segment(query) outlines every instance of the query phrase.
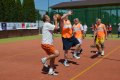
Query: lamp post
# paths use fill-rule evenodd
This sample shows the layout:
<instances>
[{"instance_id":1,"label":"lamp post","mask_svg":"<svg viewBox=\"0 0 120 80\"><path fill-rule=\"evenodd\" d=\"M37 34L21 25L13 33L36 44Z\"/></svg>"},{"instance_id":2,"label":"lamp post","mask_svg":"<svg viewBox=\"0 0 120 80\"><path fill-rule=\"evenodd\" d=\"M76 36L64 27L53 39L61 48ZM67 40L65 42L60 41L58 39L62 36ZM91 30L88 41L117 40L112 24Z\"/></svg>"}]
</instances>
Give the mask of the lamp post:
<instances>
[{"instance_id":1,"label":"lamp post","mask_svg":"<svg viewBox=\"0 0 120 80\"><path fill-rule=\"evenodd\" d=\"M48 15L49 13L49 0L48 1Z\"/></svg>"}]
</instances>

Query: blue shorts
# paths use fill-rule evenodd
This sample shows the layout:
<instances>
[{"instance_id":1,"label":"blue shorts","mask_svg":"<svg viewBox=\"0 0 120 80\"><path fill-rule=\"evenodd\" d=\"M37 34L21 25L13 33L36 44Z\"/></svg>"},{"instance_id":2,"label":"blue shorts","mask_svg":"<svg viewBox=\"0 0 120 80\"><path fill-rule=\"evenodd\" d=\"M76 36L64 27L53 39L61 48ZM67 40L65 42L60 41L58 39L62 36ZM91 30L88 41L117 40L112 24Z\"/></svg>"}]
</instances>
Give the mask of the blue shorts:
<instances>
[{"instance_id":1,"label":"blue shorts","mask_svg":"<svg viewBox=\"0 0 120 80\"><path fill-rule=\"evenodd\" d=\"M78 43L79 45L79 41L73 36L70 38L64 38L62 37L63 46L63 50L68 50L72 47L77 45Z\"/></svg>"}]
</instances>

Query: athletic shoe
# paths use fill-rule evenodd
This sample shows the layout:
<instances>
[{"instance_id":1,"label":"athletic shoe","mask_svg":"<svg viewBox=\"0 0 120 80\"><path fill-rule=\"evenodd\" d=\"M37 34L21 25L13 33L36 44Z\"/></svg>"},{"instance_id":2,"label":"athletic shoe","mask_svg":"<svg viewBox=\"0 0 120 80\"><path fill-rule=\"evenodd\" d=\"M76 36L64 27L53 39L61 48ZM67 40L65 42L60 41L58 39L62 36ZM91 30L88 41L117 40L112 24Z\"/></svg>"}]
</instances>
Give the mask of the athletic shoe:
<instances>
[{"instance_id":1,"label":"athletic shoe","mask_svg":"<svg viewBox=\"0 0 120 80\"><path fill-rule=\"evenodd\" d=\"M65 62L63 63L65 67L69 67L70 66L67 61L63 61Z\"/></svg>"},{"instance_id":2,"label":"athletic shoe","mask_svg":"<svg viewBox=\"0 0 120 80\"><path fill-rule=\"evenodd\" d=\"M104 56L104 51L102 51L101 56Z\"/></svg>"},{"instance_id":3,"label":"athletic shoe","mask_svg":"<svg viewBox=\"0 0 120 80\"><path fill-rule=\"evenodd\" d=\"M96 54L99 55L102 53L98 51L97 50Z\"/></svg>"},{"instance_id":4,"label":"athletic shoe","mask_svg":"<svg viewBox=\"0 0 120 80\"><path fill-rule=\"evenodd\" d=\"M79 56L83 51L83 50L82 48L79 52L78 50L77 56Z\"/></svg>"},{"instance_id":5,"label":"athletic shoe","mask_svg":"<svg viewBox=\"0 0 120 80\"><path fill-rule=\"evenodd\" d=\"M80 59L80 56L76 56L78 55L74 53L73 56L74 58L79 59Z\"/></svg>"},{"instance_id":6,"label":"athletic shoe","mask_svg":"<svg viewBox=\"0 0 120 80\"><path fill-rule=\"evenodd\" d=\"M53 71L52 72L48 72L49 75L57 76L58 74Z\"/></svg>"},{"instance_id":7,"label":"athletic shoe","mask_svg":"<svg viewBox=\"0 0 120 80\"><path fill-rule=\"evenodd\" d=\"M82 49L78 51L78 54L81 54L83 50L84 49Z\"/></svg>"},{"instance_id":8,"label":"athletic shoe","mask_svg":"<svg viewBox=\"0 0 120 80\"><path fill-rule=\"evenodd\" d=\"M46 58L42 58L41 60L42 64L46 67L48 67L47 63L47 59Z\"/></svg>"},{"instance_id":9,"label":"athletic shoe","mask_svg":"<svg viewBox=\"0 0 120 80\"><path fill-rule=\"evenodd\" d=\"M83 49L81 49L80 52L81 54L83 51Z\"/></svg>"}]
</instances>

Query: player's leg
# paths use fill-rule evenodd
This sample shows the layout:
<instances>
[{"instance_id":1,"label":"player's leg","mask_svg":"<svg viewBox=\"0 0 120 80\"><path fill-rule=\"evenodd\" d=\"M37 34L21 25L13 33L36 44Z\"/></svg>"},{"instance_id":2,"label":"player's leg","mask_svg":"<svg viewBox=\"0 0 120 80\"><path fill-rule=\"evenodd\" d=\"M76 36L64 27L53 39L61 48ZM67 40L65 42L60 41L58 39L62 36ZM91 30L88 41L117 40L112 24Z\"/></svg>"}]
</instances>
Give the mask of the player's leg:
<instances>
[{"instance_id":1,"label":"player's leg","mask_svg":"<svg viewBox=\"0 0 120 80\"><path fill-rule=\"evenodd\" d=\"M97 54L101 54L101 49L99 43L100 40L97 36L96 41L96 47L98 51Z\"/></svg>"},{"instance_id":2,"label":"player's leg","mask_svg":"<svg viewBox=\"0 0 120 80\"><path fill-rule=\"evenodd\" d=\"M73 40L73 45L75 45L75 49L73 55L74 58L79 59L81 57L77 55L80 50L80 45L81 47L80 40L74 37L73 36L72 42Z\"/></svg>"},{"instance_id":3,"label":"player's leg","mask_svg":"<svg viewBox=\"0 0 120 80\"><path fill-rule=\"evenodd\" d=\"M69 66L68 61L68 56L67 58L68 54L68 50L65 50L64 53L64 64L63 62L64 66L68 67Z\"/></svg>"},{"instance_id":4,"label":"player's leg","mask_svg":"<svg viewBox=\"0 0 120 80\"><path fill-rule=\"evenodd\" d=\"M101 38L100 42L102 53L101 51L101 56L104 56L104 38Z\"/></svg>"},{"instance_id":5,"label":"player's leg","mask_svg":"<svg viewBox=\"0 0 120 80\"><path fill-rule=\"evenodd\" d=\"M68 58L67 55L68 57L68 52L71 47L70 41L69 38L62 38L63 45L64 55L64 64L63 62L64 66L68 67L69 66L68 62Z\"/></svg>"},{"instance_id":6,"label":"player's leg","mask_svg":"<svg viewBox=\"0 0 120 80\"><path fill-rule=\"evenodd\" d=\"M50 66L48 74L51 75L57 75L59 74L55 73L54 68L55 64L54 66L55 62L55 58L59 56L59 52L60 51L56 50L49 56L44 58L42 58L42 62L43 64L46 63L47 60L50 60Z\"/></svg>"},{"instance_id":7,"label":"player's leg","mask_svg":"<svg viewBox=\"0 0 120 80\"><path fill-rule=\"evenodd\" d=\"M81 52L83 51L82 46L82 39L79 38L78 40L79 42L79 48L77 56L80 56Z\"/></svg>"},{"instance_id":8,"label":"player's leg","mask_svg":"<svg viewBox=\"0 0 120 80\"><path fill-rule=\"evenodd\" d=\"M55 58L51 58L50 61L50 66L48 74L51 75L57 75L59 74L55 73L54 68L55 64L54 66L55 60Z\"/></svg>"},{"instance_id":9,"label":"player's leg","mask_svg":"<svg viewBox=\"0 0 120 80\"><path fill-rule=\"evenodd\" d=\"M46 65L48 59L49 61L51 59L59 56L59 51L55 49L56 48L52 45L42 45L42 47L46 52L49 56L42 58L41 60L43 64L43 65L47 67L47 63Z\"/></svg>"},{"instance_id":10,"label":"player's leg","mask_svg":"<svg viewBox=\"0 0 120 80\"><path fill-rule=\"evenodd\" d=\"M75 47L75 49L73 55L74 58L79 59L81 57L77 55L79 54L78 53L80 50L80 44L77 44Z\"/></svg>"}]
</instances>

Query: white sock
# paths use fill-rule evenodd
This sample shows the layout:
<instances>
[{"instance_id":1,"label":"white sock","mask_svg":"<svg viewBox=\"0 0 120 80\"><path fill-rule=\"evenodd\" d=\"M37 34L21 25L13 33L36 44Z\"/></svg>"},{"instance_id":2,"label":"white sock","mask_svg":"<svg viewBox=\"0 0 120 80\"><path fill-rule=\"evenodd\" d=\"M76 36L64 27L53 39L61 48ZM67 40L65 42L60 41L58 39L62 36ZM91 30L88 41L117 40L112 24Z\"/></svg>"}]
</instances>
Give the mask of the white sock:
<instances>
[{"instance_id":1,"label":"white sock","mask_svg":"<svg viewBox=\"0 0 120 80\"><path fill-rule=\"evenodd\" d=\"M49 71L49 73L53 72L53 68L50 68Z\"/></svg>"},{"instance_id":2,"label":"white sock","mask_svg":"<svg viewBox=\"0 0 120 80\"><path fill-rule=\"evenodd\" d=\"M78 51L74 51L74 54L77 54Z\"/></svg>"},{"instance_id":3,"label":"white sock","mask_svg":"<svg viewBox=\"0 0 120 80\"><path fill-rule=\"evenodd\" d=\"M66 60L65 58L65 62L68 62L67 58Z\"/></svg>"}]
</instances>

